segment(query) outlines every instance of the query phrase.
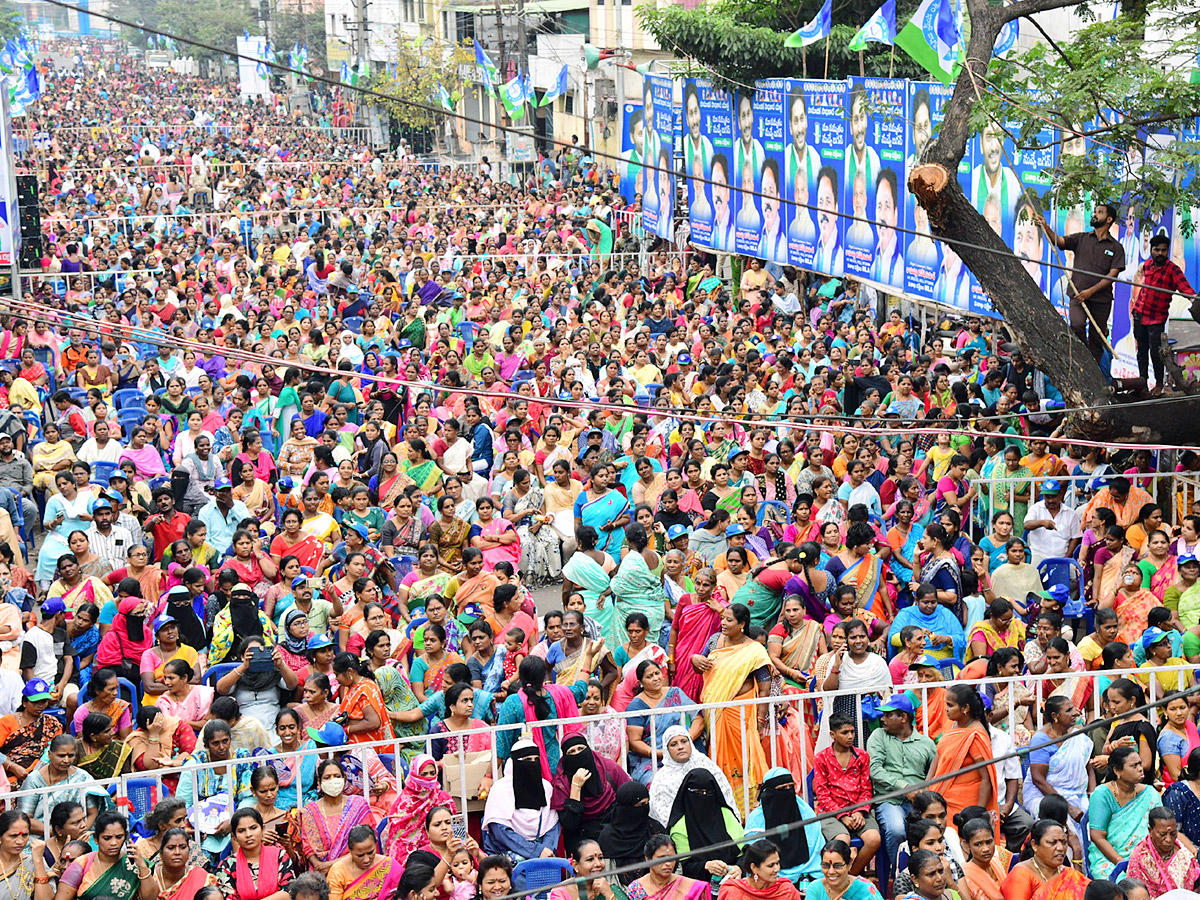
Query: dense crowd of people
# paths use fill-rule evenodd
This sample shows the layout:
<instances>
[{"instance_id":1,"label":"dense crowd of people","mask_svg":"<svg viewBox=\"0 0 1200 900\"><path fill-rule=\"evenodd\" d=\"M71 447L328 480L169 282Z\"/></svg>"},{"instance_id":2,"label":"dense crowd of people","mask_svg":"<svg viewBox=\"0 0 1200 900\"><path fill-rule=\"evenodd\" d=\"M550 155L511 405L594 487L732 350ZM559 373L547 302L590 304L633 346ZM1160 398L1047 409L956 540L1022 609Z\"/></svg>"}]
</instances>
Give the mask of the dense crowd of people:
<instances>
[{"instance_id":1,"label":"dense crowd of people","mask_svg":"<svg viewBox=\"0 0 1200 900\"><path fill-rule=\"evenodd\" d=\"M239 107L231 85L144 69L94 43L96 66L47 66L37 116L56 126L50 147L25 158L43 177L44 272L0 319L0 751L0 792L20 792L0 819L0 900L374 900L497 900L513 891L515 869L566 856L574 877L549 893L558 900L856 900L1154 900L1200 880L1200 732L1192 666L1200 662L1200 523L1182 479L1200 469L1197 453L1066 442L1056 389L985 321L935 322L927 332L862 286L744 260L724 279L725 260L640 243L625 206L590 158L568 151L526 183L503 179L487 165L439 170L347 142L342 99L326 99L327 118L293 119L267 104ZM137 816L112 799L106 780L159 773L163 791Z\"/></svg>"}]
</instances>

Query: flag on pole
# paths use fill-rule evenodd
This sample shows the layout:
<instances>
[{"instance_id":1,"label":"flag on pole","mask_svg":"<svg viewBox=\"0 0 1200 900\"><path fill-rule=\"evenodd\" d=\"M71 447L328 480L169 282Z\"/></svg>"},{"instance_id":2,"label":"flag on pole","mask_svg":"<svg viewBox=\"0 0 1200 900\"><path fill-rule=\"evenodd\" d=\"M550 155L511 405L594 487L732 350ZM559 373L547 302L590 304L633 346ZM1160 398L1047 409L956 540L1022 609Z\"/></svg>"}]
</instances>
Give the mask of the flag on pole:
<instances>
[{"instance_id":1,"label":"flag on pole","mask_svg":"<svg viewBox=\"0 0 1200 900\"><path fill-rule=\"evenodd\" d=\"M489 94L494 92L498 83L497 70L495 65L487 56L477 39L473 39L475 54L475 60L476 64L481 70L484 85Z\"/></svg>"},{"instance_id":2,"label":"flag on pole","mask_svg":"<svg viewBox=\"0 0 1200 900\"><path fill-rule=\"evenodd\" d=\"M784 42L786 47L795 48L805 47L829 36L831 30L832 12L832 0L826 0L817 15L807 24L790 35Z\"/></svg>"},{"instance_id":3,"label":"flag on pole","mask_svg":"<svg viewBox=\"0 0 1200 900\"><path fill-rule=\"evenodd\" d=\"M1190 83L1194 85L1200 84L1200 52L1198 52L1197 57L1190 75Z\"/></svg>"},{"instance_id":4,"label":"flag on pole","mask_svg":"<svg viewBox=\"0 0 1200 900\"><path fill-rule=\"evenodd\" d=\"M876 42L888 45L894 45L896 36L895 0L886 0L870 19L854 36L848 46L850 51L859 51L865 49L867 43Z\"/></svg>"},{"instance_id":5,"label":"flag on pole","mask_svg":"<svg viewBox=\"0 0 1200 900\"><path fill-rule=\"evenodd\" d=\"M950 0L923 0L913 17L897 35L896 44L925 69L944 84L950 85L956 65L960 38Z\"/></svg>"},{"instance_id":6,"label":"flag on pole","mask_svg":"<svg viewBox=\"0 0 1200 900\"><path fill-rule=\"evenodd\" d=\"M501 88L501 99L509 118L515 121L523 118L525 103L525 88L521 77L519 74Z\"/></svg>"},{"instance_id":7,"label":"flag on pole","mask_svg":"<svg viewBox=\"0 0 1200 900\"><path fill-rule=\"evenodd\" d=\"M454 104L450 94L440 83L438 86L438 100L447 111L454 112Z\"/></svg>"},{"instance_id":8,"label":"flag on pole","mask_svg":"<svg viewBox=\"0 0 1200 900\"><path fill-rule=\"evenodd\" d=\"M544 95L539 105L544 106L552 102L569 91L569 74L567 65L563 65L554 84L550 88Z\"/></svg>"}]
</instances>

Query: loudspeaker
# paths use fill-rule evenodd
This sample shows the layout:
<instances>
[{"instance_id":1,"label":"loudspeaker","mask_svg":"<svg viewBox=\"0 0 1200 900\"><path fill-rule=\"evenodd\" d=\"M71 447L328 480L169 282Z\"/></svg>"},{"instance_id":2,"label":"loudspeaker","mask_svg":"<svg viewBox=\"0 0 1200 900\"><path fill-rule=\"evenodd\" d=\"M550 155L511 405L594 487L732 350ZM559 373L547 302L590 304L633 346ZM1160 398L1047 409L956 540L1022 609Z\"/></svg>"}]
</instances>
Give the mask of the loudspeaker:
<instances>
[{"instance_id":1,"label":"loudspeaker","mask_svg":"<svg viewBox=\"0 0 1200 900\"><path fill-rule=\"evenodd\" d=\"M18 255L19 266L23 269L30 268L40 268L43 250L38 183L36 175L20 175L16 176L20 249Z\"/></svg>"}]
</instances>

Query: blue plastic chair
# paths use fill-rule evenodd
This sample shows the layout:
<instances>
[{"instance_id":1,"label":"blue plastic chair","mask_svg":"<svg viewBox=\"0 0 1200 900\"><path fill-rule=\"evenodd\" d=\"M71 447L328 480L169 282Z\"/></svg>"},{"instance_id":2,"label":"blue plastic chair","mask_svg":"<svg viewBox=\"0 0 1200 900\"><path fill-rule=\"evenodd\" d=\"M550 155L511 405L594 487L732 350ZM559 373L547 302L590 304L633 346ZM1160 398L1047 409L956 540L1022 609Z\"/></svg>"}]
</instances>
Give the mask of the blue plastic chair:
<instances>
[{"instance_id":1,"label":"blue plastic chair","mask_svg":"<svg viewBox=\"0 0 1200 900\"><path fill-rule=\"evenodd\" d=\"M222 663L211 666L206 672L203 679L203 683L214 688L215 691L217 682L221 677L237 667L238 663Z\"/></svg>"},{"instance_id":2,"label":"blue plastic chair","mask_svg":"<svg viewBox=\"0 0 1200 900\"><path fill-rule=\"evenodd\" d=\"M1064 618L1075 618L1083 615L1085 606L1082 590L1084 575L1082 569L1076 560L1070 557L1059 557L1043 559L1037 567L1043 585L1048 589L1055 585L1063 585L1070 589L1072 582L1072 569L1074 571L1078 593L1069 600L1063 611Z\"/></svg>"},{"instance_id":3,"label":"blue plastic chair","mask_svg":"<svg viewBox=\"0 0 1200 900\"><path fill-rule=\"evenodd\" d=\"M657 398L658 393L660 392L663 386L661 383L649 383L645 385L645 389L650 396L652 400Z\"/></svg>"},{"instance_id":4,"label":"blue plastic chair","mask_svg":"<svg viewBox=\"0 0 1200 900\"><path fill-rule=\"evenodd\" d=\"M42 418L39 412L34 410L24 410L24 417L27 424L35 427L35 434L32 440L38 442L44 441L44 437L42 423Z\"/></svg>"},{"instance_id":5,"label":"blue plastic chair","mask_svg":"<svg viewBox=\"0 0 1200 900\"><path fill-rule=\"evenodd\" d=\"M1122 880L1128 867L1128 861L1123 860L1115 865L1109 879L1111 882L1118 882Z\"/></svg>"},{"instance_id":6,"label":"blue plastic chair","mask_svg":"<svg viewBox=\"0 0 1200 900\"><path fill-rule=\"evenodd\" d=\"M131 717L136 724L139 708L138 696L140 692L140 686L135 686L130 680L123 678L119 678L119 693L123 693L128 692L128 698L131 705Z\"/></svg>"},{"instance_id":7,"label":"blue plastic chair","mask_svg":"<svg viewBox=\"0 0 1200 900\"><path fill-rule=\"evenodd\" d=\"M357 316L351 316L343 319L343 328L356 334L361 333L361 328L363 320L363 317Z\"/></svg>"},{"instance_id":8,"label":"blue plastic chair","mask_svg":"<svg viewBox=\"0 0 1200 900\"><path fill-rule=\"evenodd\" d=\"M113 406L118 412L126 408L139 408L145 411L145 394L139 388L126 388L117 390L113 393L112 398Z\"/></svg>"},{"instance_id":9,"label":"blue plastic chair","mask_svg":"<svg viewBox=\"0 0 1200 900\"><path fill-rule=\"evenodd\" d=\"M142 408L127 407L118 411L117 416L118 424L121 430L123 439L127 442L133 429L140 426L147 413L143 404Z\"/></svg>"},{"instance_id":10,"label":"blue plastic chair","mask_svg":"<svg viewBox=\"0 0 1200 900\"><path fill-rule=\"evenodd\" d=\"M78 400L81 403L87 403L87 390L81 387L71 386L64 387L64 389L72 399Z\"/></svg>"},{"instance_id":11,"label":"blue plastic chair","mask_svg":"<svg viewBox=\"0 0 1200 900\"><path fill-rule=\"evenodd\" d=\"M260 432L264 451L265 450L273 456L277 456L280 448L279 442L275 434L269 430Z\"/></svg>"},{"instance_id":12,"label":"blue plastic chair","mask_svg":"<svg viewBox=\"0 0 1200 900\"><path fill-rule=\"evenodd\" d=\"M169 787L164 783L160 786L158 780L152 777L131 777L125 781L126 793L129 805L129 817L132 829L148 837L148 832L144 826L144 820L161 798L170 796Z\"/></svg>"},{"instance_id":13,"label":"blue plastic chair","mask_svg":"<svg viewBox=\"0 0 1200 900\"><path fill-rule=\"evenodd\" d=\"M476 322L464 321L458 324L455 329L455 334L465 342L467 351L470 350L476 338L479 331L479 326Z\"/></svg>"},{"instance_id":14,"label":"blue plastic chair","mask_svg":"<svg viewBox=\"0 0 1200 900\"><path fill-rule=\"evenodd\" d=\"M562 882L565 872L569 878L573 870L570 862L566 859L552 857L527 860L517 864L513 872L513 886L515 890L535 891L534 896L542 898L547 897L550 888Z\"/></svg>"},{"instance_id":15,"label":"blue plastic chair","mask_svg":"<svg viewBox=\"0 0 1200 900\"><path fill-rule=\"evenodd\" d=\"M197 385L196 387L191 387L185 388L185 392L189 397L193 398L198 397L203 393L203 389Z\"/></svg>"},{"instance_id":16,"label":"blue plastic chair","mask_svg":"<svg viewBox=\"0 0 1200 900\"><path fill-rule=\"evenodd\" d=\"M91 464L92 472L92 481L107 487L110 477L118 468L118 464L110 462L98 461Z\"/></svg>"},{"instance_id":17,"label":"blue plastic chair","mask_svg":"<svg viewBox=\"0 0 1200 900\"><path fill-rule=\"evenodd\" d=\"M956 658L953 657L939 660L939 669L944 679L949 675L951 679L957 671L961 671L964 666L964 662Z\"/></svg>"},{"instance_id":18,"label":"blue plastic chair","mask_svg":"<svg viewBox=\"0 0 1200 900\"><path fill-rule=\"evenodd\" d=\"M0 360L0 366L6 369L15 375L20 368L21 362L19 358L7 359Z\"/></svg>"},{"instance_id":19,"label":"blue plastic chair","mask_svg":"<svg viewBox=\"0 0 1200 900\"><path fill-rule=\"evenodd\" d=\"M792 521L792 515L785 502L765 500L760 502L756 519L756 527L762 527L768 510L774 510L779 513L789 525Z\"/></svg>"}]
</instances>

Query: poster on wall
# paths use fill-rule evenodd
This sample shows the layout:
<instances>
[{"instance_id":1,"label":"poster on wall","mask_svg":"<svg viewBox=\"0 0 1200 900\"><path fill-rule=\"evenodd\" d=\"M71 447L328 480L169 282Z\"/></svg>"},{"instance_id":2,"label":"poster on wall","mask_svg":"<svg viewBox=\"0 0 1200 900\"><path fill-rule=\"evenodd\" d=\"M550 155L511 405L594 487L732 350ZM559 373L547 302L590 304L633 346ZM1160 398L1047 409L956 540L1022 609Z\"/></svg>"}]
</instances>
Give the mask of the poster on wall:
<instances>
[{"instance_id":1,"label":"poster on wall","mask_svg":"<svg viewBox=\"0 0 1200 900\"><path fill-rule=\"evenodd\" d=\"M903 255L898 232L900 191L904 175L907 134L907 85L903 79L871 78L853 78L847 103L849 132L844 165L844 182L842 188L842 207L852 212L845 234L845 273L902 289L904 282Z\"/></svg>"},{"instance_id":2,"label":"poster on wall","mask_svg":"<svg viewBox=\"0 0 1200 900\"><path fill-rule=\"evenodd\" d=\"M669 77L647 75L644 80L643 91L642 166L645 177L645 187L643 193L643 225L647 232L668 239L673 236L674 188L673 159L674 133L673 82Z\"/></svg>"},{"instance_id":3,"label":"poster on wall","mask_svg":"<svg viewBox=\"0 0 1200 900\"><path fill-rule=\"evenodd\" d=\"M765 260L782 264L787 263L787 234L782 206L783 190L783 170L785 139L785 108L786 88L784 79L757 81L753 107L755 135L762 147L764 156L758 174L759 196L756 200L761 218L757 256Z\"/></svg>"},{"instance_id":4,"label":"poster on wall","mask_svg":"<svg viewBox=\"0 0 1200 900\"><path fill-rule=\"evenodd\" d=\"M787 260L789 264L841 277L844 268L843 253L844 220L838 215L846 142L845 102L847 95L847 82L790 79L785 82L785 117L787 150L784 154L784 175L785 219L787 230Z\"/></svg>"},{"instance_id":5,"label":"poster on wall","mask_svg":"<svg viewBox=\"0 0 1200 900\"><path fill-rule=\"evenodd\" d=\"M643 108L639 104L625 103L622 112L622 145L619 178L619 191L623 199L630 204L636 195L643 193L645 185L645 177L642 166L644 122Z\"/></svg>"},{"instance_id":6,"label":"poster on wall","mask_svg":"<svg viewBox=\"0 0 1200 900\"><path fill-rule=\"evenodd\" d=\"M735 135L734 124L733 95L701 80L689 80L685 86L684 101L684 164L688 174L689 214L692 242L712 249L730 252L734 250L734 216L732 159ZM707 184L694 181L695 177L707 179Z\"/></svg>"},{"instance_id":7,"label":"poster on wall","mask_svg":"<svg viewBox=\"0 0 1200 900\"><path fill-rule=\"evenodd\" d=\"M734 98L736 114L735 127L736 131L732 151L732 183L736 189L735 208L735 251L756 256L761 237L762 226L761 209L757 197L765 154L763 145L757 134L754 93L739 91Z\"/></svg>"},{"instance_id":8,"label":"poster on wall","mask_svg":"<svg viewBox=\"0 0 1200 900\"><path fill-rule=\"evenodd\" d=\"M1023 266L1045 296L1049 296L1052 286L1049 264L1054 250L1040 225L1046 203L1044 199L1050 190L1050 173L1056 166L1056 129L1046 127L1032 136L1028 148L1016 150L1012 156L1014 168L1021 190L1014 207L1012 250L1021 260Z\"/></svg>"},{"instance_id":9,"label":"poster on wall","mask_svg":"<svg viewBox=\"0 0 1200 900\"><path fill-rule=\"evenodd\" d=\"M902 192L904 197L905 259L904 288L907 294L965 309L969 301L969 282L962 260L954 253L944 259L947 268L943 274L943 245L932 237L928 214L916 203L915 196L907 189L908 177L924 149L937 131L944 117L944 108L954 89L939 82L910 82L908 86L910 131ZM939 290L945 293L939 297Z\"/></svg>"}]
</instances>

